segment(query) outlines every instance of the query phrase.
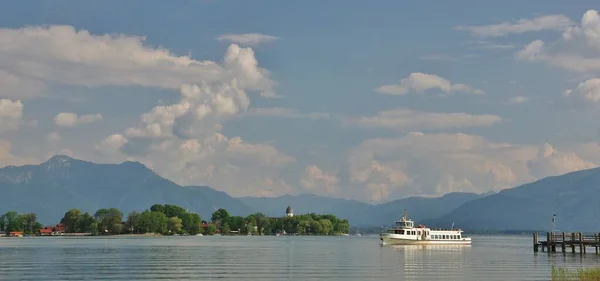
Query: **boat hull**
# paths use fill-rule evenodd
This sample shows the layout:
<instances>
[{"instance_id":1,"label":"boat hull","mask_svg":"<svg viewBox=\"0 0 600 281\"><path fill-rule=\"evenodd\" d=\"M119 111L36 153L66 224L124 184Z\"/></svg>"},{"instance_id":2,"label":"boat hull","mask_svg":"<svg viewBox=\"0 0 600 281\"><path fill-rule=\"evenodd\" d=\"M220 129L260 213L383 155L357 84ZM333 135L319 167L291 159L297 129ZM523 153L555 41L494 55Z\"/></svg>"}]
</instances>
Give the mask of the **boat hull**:
<instances>
[{"instance_id":1,"label":"boat hull","mask_svg":"<svg viewBox=\"0 0 600 281\"><path fill-rule=\"evenodd\" d=\"M471 245L471 238L465 238L453 240L427 240L429 239L424 240L410 239L402 238L392 235L385 233L381 235L380 239L383 245Z\"/></svg>"}]
</instances>

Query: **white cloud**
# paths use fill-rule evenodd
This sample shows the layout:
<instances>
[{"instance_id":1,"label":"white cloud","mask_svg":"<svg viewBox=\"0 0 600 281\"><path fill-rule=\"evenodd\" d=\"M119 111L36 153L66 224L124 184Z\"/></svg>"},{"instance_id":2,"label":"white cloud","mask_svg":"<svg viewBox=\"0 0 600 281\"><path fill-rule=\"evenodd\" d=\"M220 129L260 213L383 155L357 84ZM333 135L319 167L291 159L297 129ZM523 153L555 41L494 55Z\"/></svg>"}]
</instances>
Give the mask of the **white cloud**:
<instances>
[{"instance_id":1,"label":"white cloud","mask_svg":"<svg viewBox=\"0 0 600 281\"><path fill-rule=\"evenodd\" d=\"M3 132L15 130L20 126L23 120L23 103L19 100L13 101L9 99L0 99L0 132Z\"/></svg>"},{"instance_id":2,"label":"white cloud","mask_svg":"<svg viewBox=\"0 0 600 281\"><path fill-rule=\"evenodd\" d=\"M118 34L114 35L94 35L85 30L77 30L71 26L33 26L16 29L0 28L0 69L4 70L4 78L19 81L23 79L43 80L52 83L93 87L112 85L119 86L133 85L171 89L177 89L183 84L196 84L235 79L246 89L259 91L265 96L275 96L273 88L275 84L270 80L268 70L257 67L252 50L234 45L229 46L223 66L213 61L199 61L187 56L177 56L165 49L144 46L145 37ZM22 86L23 82L13 82L14 84ZM34 86L33 94L39 91Z\"/></svg>"},{"instance_id":3,"label":"white cloud","mask_svg":"<svg viewBox=\"0 0 600 281\"><path fill-rule=\"evenodd\" d=\"M36 80L21 76L10 73L6 70L0 69L0 98L12 98L22 100L42 96L45 87L43 83Z\"/></svg>"},{"instance_id":4,"label":"white cloud","mask_svg":"<svg viewBox=\"0 0 600 281\"><path fill-rule=\"evenodd\" d=\"M530 98L522 96L517 96L509 98L509 102L516 104L522 104L530 100Z\"/></svg>"},{"instance_id":5,"label":"white cloud","mask_svg":"<svg viewBox=\"0 0 600 281\"><path fill-rule=\"evenodd\" d=\"M411 92L421 93L428 90L437 89L445 93L460 92L475 94L485 94L482 90L473 88L467 85L458 83L454 84L446 79L433 74L417 73L412 73L407 77L402 79L399 84L385 85L378 88L374 91L384 94L395 95L405 95Z\"/></svg>"},{"instance_id":6,"label":"white cloud","mask_svg":"<svg viewBox=\"0 0 600 281\"><path fill-rule=\"evenodd\" d=\"M521 19L511 22L503 22L498 24L475 26L458 26L454 28L455 30L468 31L474 36L483 37L497 37L514 34L547 30L563 30L574 24L569 18L563 15L546 15L530 19Z\"/></svg>"},{"instance_id":7,"label":"white cloud","mask_svg":"<svg viewBox=\"0 0 600 281\"><path fill-rule=\"evenodd\" d=\"M38 164L40 163L39 159L31 158L33 157L24 157L12 154L12 143L6 140L0 139L0 167L10 166L11 165L18 166L30 164Z\"/></svg>"},{"instance_id":8,"label":"white cloud","mask_svg":"<svg viewBox=\"0 0 600 281\"><path fill-rule=\"evenodd\" d=\"M600 104L600 78L594 78L585 81L579 84L575 89L571 90L566 90L564 93L564 97L574 103L585 105L589 105L591 104L596 105Z\"/></svg>"},{"instance_id":9,"label":"white cloud","mask_svg":"<svg viewBox=\"0 0 600 281\"><path fill-rule=\"evenodd\" d=\"M579 25L570 27L563 32L561 39L555 42L548 44L541 40L536 40L524 46L516 55L519 60L544 62L556 67L579 73L596 73L600 72L600 16L596 10L589 10L583 15Z\"/></svg>"},{"instance_id":10,"label":"white cloud","mask_svg":"<svg viewBox=\"0 0 600 281\"><path fill-rule=\"evenodd\" d=\"M127 158L142 162L152 168L159 174L180 184L209 185L236 196L257 195L280 195L294 191L280 176L280 171L290 164L296 162L295 158L279 151L272 144L254 143L246 143L239 137L227 137L221 133L224 122L248 112L250 99L246 91L257 86L243 81L267 81L257 66L257 62L251 49L242 49L238 47L230 47L225 56L224 64L229 74L220 81L202 81L197 84L181 84L179 101L168 105L157 106L141 116L140 125L128 128L122 133L113 134L96 144L97 155L106 159L122 161Z\"/></svg>"},{"instance_id":11,"label":"white cloud","mask_svg":"<svg viewBox=\"0 0 600 281\"><path fill-rule=\"evenodd\" d=\"M594 167L598 164L567 151L560 151L548 144L536 145L519 145L493 142L479 136L463 134L433 134L411 133L399 138L380 138L367 140L351 150L349 158L349 171L353 192L364 198L370 198L375 201L385 200L389 197L416 195L439 195L454 191L477 192L484 192L509 188L544 177Z\"/></svg>"},{"instance_id":12,"label":"white cloud","mask_svg":"<svg viewBox=\"0 0 600 281\"><path fill-rule=\"evenodd\" d=\"M248 33L244 34L226 34L220 35L217 39L220 41L229 41L233 43L237 43L243 45L256 46L262 43L267 43L272 42L278 39L278 37L257 33Z\"/></svg>"},{"instance_id":13,"label":"white cloud","mask_svg":"<svg viewBox=\"0 0 600 281\"><path fill-rule=\"evenodd\" d=\"M395 130L411 128L430 129L460 128L471 127L491 126L502 121L501 117L494 115L473 115L465 113L434 113L415 111L403 108L381 111L377 116L357 118L349 118L346 122L362 127L377 127Z\"/></svg>"},{"instance_id":14,"label":"white cloud","mask_svg":"<svg viewBox=\"0 0 600 281\"><path fill-rule=\"evenodd\" d=\"M73 127L78 125L90 123L102 120L103 116L99 113L95 114L91 114L78 116L76 113L61 112L57 114L54 118L55 125L63 127Z\"/></svg>"},{"instance_id":15,"label":"white cloud","mask_svg":"<svg viewBox=\"0 0 600 281\"><path fill-rule=\"evenodd\" d=\"M314 194L339 197L342 193L339 185L340 183L340 178L337 176L322 170L316 165L308 165L305 169L303 177L299 183L308 191Z\"/></svg>"}]
</instances>

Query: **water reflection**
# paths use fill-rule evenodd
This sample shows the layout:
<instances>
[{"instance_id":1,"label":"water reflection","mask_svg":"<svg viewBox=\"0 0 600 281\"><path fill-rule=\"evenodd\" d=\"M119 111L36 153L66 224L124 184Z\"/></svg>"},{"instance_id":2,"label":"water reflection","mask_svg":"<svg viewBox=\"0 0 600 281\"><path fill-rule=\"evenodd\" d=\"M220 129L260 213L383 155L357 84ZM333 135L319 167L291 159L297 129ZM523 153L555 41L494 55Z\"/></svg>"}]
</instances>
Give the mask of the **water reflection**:
<instances>
[{"instance_id":1,"label":"water reflection","mask_svg":"<svg viewBox=\"0 0 600 281\"><path fill-rule=\"evenodd\" d=\"M473 245L407 245L379 246L377 237L200 237L156 238L60 239L45 238L27 239L0 239L0 280L166 280L205 280L226 279L265 280L434 280L440 278L454 280L549 280L551 266L577 267L597 265L600 260L595 254L588 254L584 256L558 253L533 253L530 238L481 236L474 240Z\"/></svg>"}]
</instances>

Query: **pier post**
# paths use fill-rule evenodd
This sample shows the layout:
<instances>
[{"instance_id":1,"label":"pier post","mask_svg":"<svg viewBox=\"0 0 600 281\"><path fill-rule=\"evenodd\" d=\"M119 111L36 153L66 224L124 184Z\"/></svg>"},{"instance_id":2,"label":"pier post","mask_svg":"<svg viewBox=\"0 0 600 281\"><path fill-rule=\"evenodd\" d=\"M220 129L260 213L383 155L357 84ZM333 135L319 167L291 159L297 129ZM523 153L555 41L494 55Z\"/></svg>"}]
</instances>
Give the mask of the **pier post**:
<instances>
[{"instance_id":1,"label":"pier post","mask_svg":"<svg viewBox=\"0 0 600 281\"><path fill-rule=\"evenodd\" d=\"M535 232L533 234L533 249L535 253L536 251L536 254L539 250L538 238L538 234L539 233Z\"/></svg>"},{"instance_id":2,"label":"pier post","mask_svg":"<svg viewBox=\"0 0 600 281\"><path fill-rule=\"evenodd\" d=\"M600 243L600 233L595 233L594 236L594 238L596 238L594 242L594 248L596 248L596 256L598 253L598 247Z\"/></svg>"},{"instance_id":3,"label":"pier post","mask_svg":"<svg viewBox=\"0 0 600 281\"><path fill-rule=\"evenodd\" d=\"M572 253L575 253L575 233L573 233L575 232L571 233L571 243Z\"/></svg>"},{"instance_id":4,"label":"pier post","mask_svg":"<svg viewBox=\"0 0 600 281\"><path fill-rule=\"evenodd\" d=\"M562 236L561 249L564 254L566 251L566 250L565 247L566 249L565 240L566 236L564 232L562 232Z\"/></svg>"},{"instance_id":5,"label":"pier post","mask_svg":"<svg viewBox=\"0 0 600 281\"><path fill-rule=\"evenodd\" d=\"M582 249L584 249L583 244L583 237L582 233L578 233L579 235L579 242L580 250L580 254L583 254L584 250Z\"/></svg>"},{"instance_id":6,"label":"pier post","mask_svg":"<svg viewBox=\"0 0 600 281\"><path fill-rule=\"evenodd\" d=\"M547 252L551 252L551 236L550 232L547 232L546 243L547 241L546 246Z\"/></svg>"}]
</instances>

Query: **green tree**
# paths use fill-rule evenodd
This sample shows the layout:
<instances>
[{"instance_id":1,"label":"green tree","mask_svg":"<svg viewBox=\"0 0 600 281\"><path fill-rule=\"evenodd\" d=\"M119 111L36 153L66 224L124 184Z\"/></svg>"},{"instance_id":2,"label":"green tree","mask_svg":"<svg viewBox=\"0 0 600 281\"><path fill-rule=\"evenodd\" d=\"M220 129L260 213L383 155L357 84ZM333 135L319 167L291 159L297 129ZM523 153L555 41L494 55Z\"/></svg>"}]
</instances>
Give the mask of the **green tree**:
<instances>
[{"instance_id":1,"label":"green tree","mask_svg":"<svg viewBox=\"0 0 600 281\"><path fill-rule=\"evenodd\" d=\"M206 229L206 233L204 234L210 235L214 235L216 233L217 229L216 225L212 223L208 225Z\"/></svg>"},{"instance_id":2,"label":"green tree","mask_svg":"<svg viewBox=\"0 0 600 281\"><path fill-rule=\"evenodd\" d=\"M227 223L229 226L231 230L237 231L246 232L246 231L245 227L246 223L244 218L240 216L231 216L228 221Z\"/></svg>"},{"instance_id":3,"label":"green tree","mask_svg":"<svg viewBox=\"0 0 600 281\"><path fill-rule=\"evenodd\" d=\"M80 217L76 224L76 226L77 232L84 233L94 233L93 225L96 221L93 216L92 216L87 212L80 216ZM96 231L97 233L97 228Z\"/></svg>"},{"instance_id":4,"label":"green tree","mask_svg":"<svg viewBox=\"0 0 600 281\"><path fill-rule=\"evenodd\" d=\"M267 223L266 216L262 213L257 213L253 215L256 223L258 235L262 235L264 230L267 225L268 221Z\"/></svg>"},{"instance_id":5,"label":"green tree","mask_svg":"<svg viewBox=\"0 0 600 281\"><path fill-rule=\"evenodd\" d=\"M66 212L62 219L60 221L65 227L65 232L68 233L72 233L79 232L79 229L77 229L77 225L82 215L80 210L78 209L70 209L70 210Z\"/></svg>"},{"instance_id":6,"label":"green tree","mask_svg":"<svg viewBox=\"0 0 600 281\"><path fill-rule=\"evenodd\" d=\"M158 204L154 204L156 205L152 205L150 209L151 212L158 212L165 213L165 209L164 205Z\"/></svg>"},{"instance_id":7,"label":"green tree","mask_svg":"<svg viewBox=\"0 0 600 281\"><path fill-rule=\"evenodd\" d=\"M168 221L168 230L171 234L180 233L182 229L182 220L179 218L175 216L173 217L171 217Z\"/></svg>"},{"instance_id":8,"label":"green tree","mask_svg":"<svg viewBox=\"0 0 600 281\"><path fill-rule=\"evenodd\" d=\"M216 224L216 225L221 231L223 230L222 227L223 223L226 222L230 215L229 214L226 209L220 208L212 214L211 219L212 222Z\"/></svg>"},{"instance_id":9,"label":"green tree","mask_svg":"<svg viewBox=\"0 0 600 281\"><path fill-rule=\"evenodd\" d=\"M302 219L299 223L297 229L298 227L298 234L304 235L310 233L310 221L305 219Z\"/></svg>"},{"instance_id":10,"label":"green tree","mask_svg":"<svg viewBox=\"0 0 600 281\"><path fill-rule=\"evenodd\" d=\"M321 234L323 232L322 227L322 225L317 221L313 220L310 224L310 233L313 234Z\"/></svg>"},{"instance_id":11,"label":"green tree","mask_svg":"<svg viewBox=\"0 0 600 281\"><path fill-rule=\"evenodd\" d=\"M231 229L228 223L226 221L223 225L222 235L223 233L223 235L227 235L230 234Z\"/></svg>"},{"instance_id":12,"label":"green tree","mask_svg":"<svg viewBox=\"0 0 600 281\"><path fill-rule=\"evenodd\" d=\"M2 227L2 231L3 230L7 233L14 231L22 231L22 224L19 217L18 213L13 211L11 211L6 213L0 217L0 223Z\"/></svg>"},{"instance_id":13,"label":"green tree","mask_svg":"<svg viewBox=\"0 0 600 281\"><path fill-rule=\"evenodd\" d=\"M320 224L322 228L321 230L321 234L329 235L332 231L332 224L330 220L328 219L321 219L320 221L319 219L319 224Z\"/></svg>"},{"instance_id":14,"label":"green tree","mask_svg":"<svg viewBox=\"0 0 600 281\"><path fill-rule=\"evenodd\" d=\"M183 229L185 232L191 235L195 235L199 233L200 233L202 223L201 218L198 214L194 213L185 213L180 218L182 219Z\"/></svg>"},{"instance_id":15,"label":"green tree","mask_svg":"<svg viewBox=\"0 0 600 281\"><path fill-rule=\"evenodd\" d=\"M126 225L127 231L129 231L132 233L134 233L139 230L137 227L139 219L140 219L141 215L140 213L136 211L131 211L133 212L130 212L127 218Z\"/></svg>"},{"instance_id":16,"label":"green tree","mask_svg":"<svg viewBox=\"0 0 600 281\"><path fill-rule=\"evenodd\" d=\"M179 206L167 204L164 206L165 212L164 210L165 215L169 218L173 217L177 217L182 218L184 214L186 214L187 213L185 209Z\"/></svg>"},{"instance_id":17,"label":"green tree","mask_svg":"<svg viewBox=\"0 0 600 281\"><path fill-rule=\"evenodd\" d=\"M114 208L108 209L100 209L95 213L94 218L98 221L101 228L102 233L119 234L122 229L122 219L123 215L118 209Z\"/></svg>"},{"instance_id":18,"label":"green tree","mask_svg":"<svg viewBox=\"0 0 600 281\"><path fill-rule=\"evenodd\" d=\"M334 232L339 234L344 233L349 233L350 231L350 226L348 220L344 219L345 220L338 220L334 227Z\"/></svg>"},{"instance_id":19,"label":"green tree","mask_svg":"<svg viewBox=\"0 0 600 281\"><path fill-rule=\"evenodd\" d=\"M26 234L32 235L38 232L40 228L36 228L37 220L36 214L32 213L26 213L28 214L23 214L19 216L19 219L22 225L22 228Z\"/></svg>"}]
</instances>

